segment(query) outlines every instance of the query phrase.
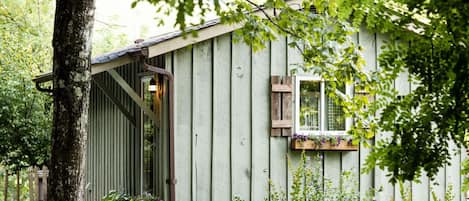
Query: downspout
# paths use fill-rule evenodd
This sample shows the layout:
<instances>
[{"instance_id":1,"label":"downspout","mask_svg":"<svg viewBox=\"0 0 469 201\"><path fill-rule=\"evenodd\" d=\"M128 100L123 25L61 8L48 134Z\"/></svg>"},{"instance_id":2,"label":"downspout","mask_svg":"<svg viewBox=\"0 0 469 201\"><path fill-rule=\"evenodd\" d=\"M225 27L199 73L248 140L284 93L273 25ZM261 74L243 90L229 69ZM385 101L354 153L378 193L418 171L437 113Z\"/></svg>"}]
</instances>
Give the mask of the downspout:
<instances>
[{"instance_id":1,"label":"downspout","mask_svg":"<svg viewBox=\"0 0 469 201\"><path fill-rule=\"evenodd\" d=\"M174 201L176 200L175 195L175 186L176 182L175 173L174 150L174 79L172 73L162 68L159 68L148 64L144 62L143 61L144 67L144 69L155 73L158 74L165 76L169 83L169 154L170 152L169 161L169 165L170 177L168 181L168 182L170 186L170 201Z\"/></svg>"}]
</instances>

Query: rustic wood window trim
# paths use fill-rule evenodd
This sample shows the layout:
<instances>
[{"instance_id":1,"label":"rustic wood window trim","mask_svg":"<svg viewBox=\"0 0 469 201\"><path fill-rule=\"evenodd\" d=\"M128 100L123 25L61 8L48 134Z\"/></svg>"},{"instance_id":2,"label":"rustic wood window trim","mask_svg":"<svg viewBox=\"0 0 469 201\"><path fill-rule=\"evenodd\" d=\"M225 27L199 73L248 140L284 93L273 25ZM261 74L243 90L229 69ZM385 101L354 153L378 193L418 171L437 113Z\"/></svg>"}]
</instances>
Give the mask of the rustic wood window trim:
<instances>
[{"instance_id":1,"label":"rustic wood window trim","mask_svg":"<svg viewBox=\"0 0 469 201\"><path fill-rule=\"evenodd\" d=\"M292 107L293 109L292 100L292 76L278 76L276 75L271 77L271 136L291 136L292 132L293 123L292 118Z\"/></svg>"}]
</instances>

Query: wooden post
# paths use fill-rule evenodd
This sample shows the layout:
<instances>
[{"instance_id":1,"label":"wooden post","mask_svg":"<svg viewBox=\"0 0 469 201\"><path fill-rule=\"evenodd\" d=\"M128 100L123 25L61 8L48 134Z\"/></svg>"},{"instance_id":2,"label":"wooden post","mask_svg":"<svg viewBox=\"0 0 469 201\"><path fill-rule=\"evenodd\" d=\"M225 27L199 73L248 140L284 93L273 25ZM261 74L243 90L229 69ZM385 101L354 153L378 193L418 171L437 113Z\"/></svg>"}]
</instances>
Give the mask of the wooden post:
<instances>
[{"instance_id":1,"label":"wooden post","mask_svg":"<svg viewBox=\"0 0 469 201\"><path fill-rule=\"evenodd\" d=\"M20 172L18 169L16 172L17 177L16 188L17 192L16 193L16 197L17 199L15 200L20 201Z\"/></svg>"},{"instance_id":2,"label":"wooden post","mask_svg":"<svg viewBox=\"0 0 469 201\"><path fill-rule=\"evenodd\" d=\"M8 201L8 170L5 170L5 181L4 196L4 201Z\"/></svg>"},{"instance_id":3,"label":"wooden post","mask_svg":"<svg viewBox=\"0 0 469 201\"><path fill-rule=\"evenodd\" d=\"M35 200L33 201L37 201L41 200L39 198L39 181L38 172L39 168L35 166L33 170L34 182L34 198Z\"/></svg>"},{"instance_id":4,"label":"wooden post","mask_svg":"<svg viewBox=\"0 0 469 201\"><path fill-rule=\"evenodd\" d=\"M42 194L44 195L43 200L45 201L47 200L47 196L48 180L49 171L48 168L45 166L43 166L42 169L43 174L42 175L42 183L43 187L42 189L43 193Z\"/></svg>"},{"instance_id":5,"label":"wooden post","mask_svg":"<svg viewBox=\"0 0 469 201\"><path fill-rule=\"evenodd\" d=\"M34 178L33 173L34 169L31 167L29 167L27 173L28 171L28 179L29 193L30 201L35 201L34 196Z\"/></svg>"}]
</instances>

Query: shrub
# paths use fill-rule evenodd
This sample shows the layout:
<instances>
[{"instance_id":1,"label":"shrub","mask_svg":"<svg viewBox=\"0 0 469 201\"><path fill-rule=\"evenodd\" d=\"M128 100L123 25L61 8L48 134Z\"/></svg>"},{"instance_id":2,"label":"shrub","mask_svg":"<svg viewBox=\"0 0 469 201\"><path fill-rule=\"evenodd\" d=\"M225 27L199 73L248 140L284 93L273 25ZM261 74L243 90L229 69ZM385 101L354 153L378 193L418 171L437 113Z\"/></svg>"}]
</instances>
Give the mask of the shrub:
<instances>
[{"instance_id":1,"label":"shrub","mask_svg":"<svg viewBox=\"0 0 469 201\"><path fill-rule=\"evenodd\" d=\"M133 197L125 193L114 191L116 190L111 190L110 192L101 199L101 201L162 201L158 198L150 195L142 195L135 197Z\"/></svg>"},{"instance_id":2,"label":"shrub","mask_svg":"<svg viewBox=\"0 0 469 201\"><path fill-rule=\"evenodd\" d=\"M307 157L303 151L299 165L294 169L289 169L293 174L293 180L290 187L291 191L290 196L290 201L360 201L360 194L358 190L358 181L355 179L356 175L349 171L342 172L339 183L338 185L334 185L331 180L322 176L322 172L320 168L322 159L318 156L314 157ZM271 191L265 200L276 201L287 201L287 197L285 192L277 189L273 183L269 182L271 186ZM374 195L374 191L372 188L367 194L366 198L362 198L361 200L371 200ZM235 197L233 201L242 201L240 197Z\"/></svg>"}]
</instances>

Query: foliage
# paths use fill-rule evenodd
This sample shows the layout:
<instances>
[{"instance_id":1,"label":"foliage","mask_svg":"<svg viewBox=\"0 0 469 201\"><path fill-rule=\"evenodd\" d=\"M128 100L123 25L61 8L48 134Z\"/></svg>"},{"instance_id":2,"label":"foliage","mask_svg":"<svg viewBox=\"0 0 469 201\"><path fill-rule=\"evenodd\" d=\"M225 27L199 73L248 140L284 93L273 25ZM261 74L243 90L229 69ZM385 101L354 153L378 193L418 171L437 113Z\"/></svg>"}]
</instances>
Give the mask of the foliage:
<instances>
[{"instance_id":1,"label":"foliage","mask_svg":"<svg viewBox=\"0 0 469 201\"><path fill-rule=\"evenodd\" d=\"M159 201L161 200L156 197L155 197L148 195L143 195L135 197L129 196L128 194L120 192L114 191L116 190L111 190L110 192L101 199L101 201Z\"/></svg>"},{"instance_id":2,"label":"foliage","mask_svg":"<svg viewBox=\"0 0 469 201\"><path fill-rule=\"evenodd\" d=\"M47 162L49 156L50 132L50 98L45 94L37 91L32 80L33 76L42 71L50 65L50 45L44 39L50 38L47 20L42 19L52 16L42 16L43 10L51 5L51 1L42 1L43 5L31 0L21 2L8 0L0 3L0 46L1 55L0 60L0 104L0 143L0 163L9 169L15 171L33 165L41 165Z\"/></svg>"},{"instance_id":3,"label":"foliage","mask_svg":"<svg viewBox=\"0 0 469 201\"><path fill-rule=\"evenodd\" d=\"M350 171L346 171L342 172L338 185L334 184L331 180L322 176L321 165L321 157L317 156L311 157L307 156L303 151L301 159L298 165L295 169L289 169L293 174L293 180L290 187L291 191L289 199L293 201L300 201L304 200L315 201L360 201L360 194L357 187L358 185L357 176L352 174ZM286 201L287 199L285 192L277 190L274 184L270 181L271 191L268 197L265 198L266 201L270 200L273 201ZM374 190L372 188L367 195L363 198L361 200L372 200ZM240 197L235 197L234 201L242 201Z\"/></svg>"},{"instance_id":4,"label":"foliage","mask_svg":"<svg viewBox=\"0 0 469 201\"><path fill-rule=\"evenodd\" d=\"M374 165L391 172L391 182L417 179L424 172L432 179L439 169L448 164L451 157L449 145L453 140L458 146L462 146L463 138L468 129L469 119L469 75L469 36L469 5L458 0L443 1L401 0L397 1L377 0L362 0L358 1L342 0L335 1L321 0L310 0L302 1L301 5L289 5L286 1L278 0L253 1L249 0L235 0L226 5L221 5L219 1L215 0L213 4L200 0L179 1L169 0L147 0L165 10L165 5L177 9L177 25L185 31L187 17L192 15L194 11L201 11L202 15L210 11L216 12L221 18L222 23L232 24L239 23L245 25L237 31L239 38L252 46L255 51L266 46L265 40L275 40L279 35L287 36L291 39L290 46L298 49L303 55L304 64L298 66L298 72L316 73L324 78L342 80L349 84L354 83L356 89L363 90L378 98L373 103L369 103L364 96L349 97L338 94L344 101L346 115L357 120L350 133L364 143L378 132L391 131L392 135L377 142L367 162L369 171ZM364 61L361 56L361 48L354 43L351 37L363 23L371 30L386 34L389 40L386 44L379 59L379 68L370 72L363 72ZM393 83L401 72L408 72L410 81L415 88L411 93L398 100ZM338 95L328 94L333 97Z\"/></svg>"},{"instance_id":5,"label":"foliage","mask_svg":"<svg viewBox=\"0 0 469 201\"><path fill-rule=\"evenodd\" d=\"M105 24L102 26L97 26L95 27L92 40L93 40L93 45L92 56L94 57L108 52L127 45L131 43L128 40L126 35L119 25L109 24ZM112 16L112 18L116 18L119 16ZM109 19L110 21L113 19Z\"/></svg>"},{"instance_id":6,"label":"foliage","mask_svg":"<svg viewBox=\"0 0 469 201\"><path fill-rule=\"evenodd\" d=\"M466 176L462 184L462 191L467 192L465 191L469 191L469 179L467 179L467 175L469 175L469 159L465 159L462 164L461 174L466 175Z\"/></svg>"},{"instance_id":7,"label":"foliage","mask_svg":"<svg viewBox=\"0 0 469 201\"><path fill-rule=\"evenodd\" d=\"M20 196L21 194L20 200L30 200L29 197L29 189L28 172L24 170L19 172L20 174ZM12 200L14 199L12 198L16 198L16 190L17 190L16 186L16 182L17 176L16 178L16 173L14 174L11 172L9 172L8 183L8 198ZM2 167L0 167L0 184L1 188L0 193L0 199L4 199L4 192L6 169Z\"/></svg>"},{"instance_id":8,"label":"foliage","mask_svg":"<svg viewBox=\"0 0 469 201\"><path fill-rule=\"evenodd\" d=\"M415 179L425 171L430 178L434 177L441 167L449 163L453 153L450 149L450 145L453 141L458 147L464 146L464 137L469 127L469 82L467 78L469 71L469 51L467 41L469 34L469 24L466 20L469 14L469 6L459 1L433 1L406 0L392 2L380 1L366 20L375 24L369 27L389 35L389 41L385 46L384 52L380 57L380 67L394 74L407 71L410 75L411 82L415 89L409 94L399 99L394 97L384 106L379 123L381 130L394 132L389 138L378 142L368 162L369 165L377 165L382 168L386 167L392 173L392 181Z\"/></svg>"}]
</instances>

